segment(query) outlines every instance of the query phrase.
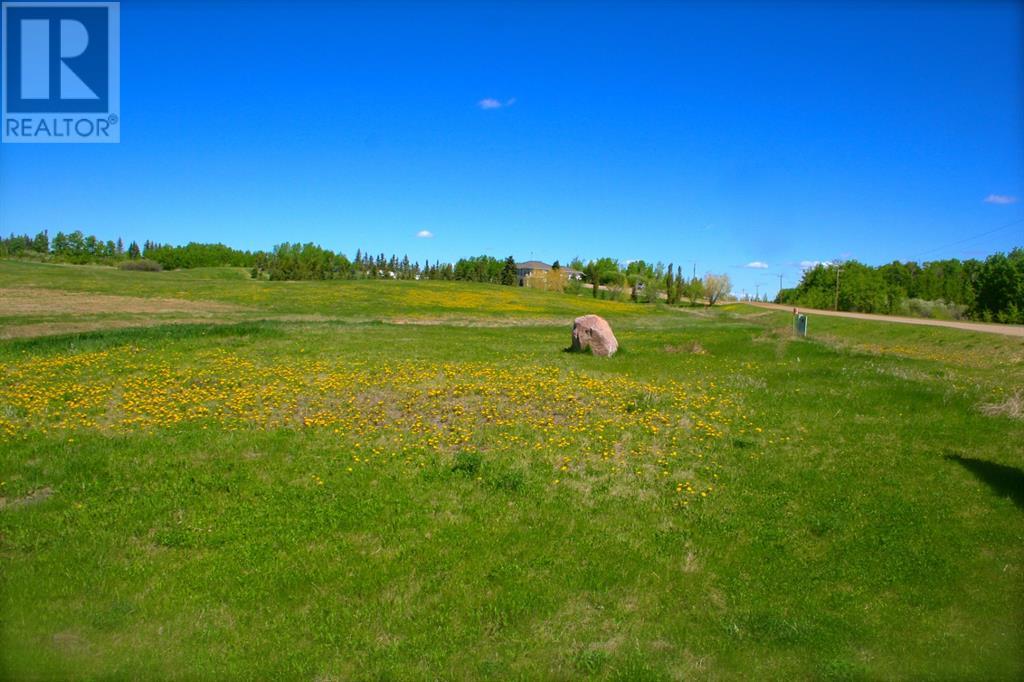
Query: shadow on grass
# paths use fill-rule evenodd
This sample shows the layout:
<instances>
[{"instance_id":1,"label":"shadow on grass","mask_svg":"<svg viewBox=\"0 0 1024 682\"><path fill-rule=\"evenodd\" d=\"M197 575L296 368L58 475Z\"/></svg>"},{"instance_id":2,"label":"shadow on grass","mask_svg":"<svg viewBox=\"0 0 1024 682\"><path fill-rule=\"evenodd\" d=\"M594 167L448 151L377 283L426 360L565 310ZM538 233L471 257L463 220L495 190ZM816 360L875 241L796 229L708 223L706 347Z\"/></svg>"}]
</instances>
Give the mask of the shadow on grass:
<instances>
[{"instance_id":1,"label":"shadow on grass","mask_svg":"<svg viewBox=\"0 0 1024 682\"><path fill-rule=\"evenodd\" d=\"M599 356L594 353L592 347L588 347L583 349L577 349L570 345L570 346L562 349L562 352L571 354L588 355L596 357L602 357L604 356ZM621 345L619 345L615 353L608 357L614 357L625 354L625 348Z\"/></svg>"},{"instance_id":2,"label":"shadow on grass","mask_svg":"<svg viewBox=\"0 0 1024 682\"><path fill-rule=\"evenodd\" d=\"M1024 471L1018 468L969 457L964 457L955 453L946 453L945 458L961 465L990 487L994 493L1002 497L1008 497L1016 504L1019 509L1024 510Z\"/></svg>"}]
</instances>

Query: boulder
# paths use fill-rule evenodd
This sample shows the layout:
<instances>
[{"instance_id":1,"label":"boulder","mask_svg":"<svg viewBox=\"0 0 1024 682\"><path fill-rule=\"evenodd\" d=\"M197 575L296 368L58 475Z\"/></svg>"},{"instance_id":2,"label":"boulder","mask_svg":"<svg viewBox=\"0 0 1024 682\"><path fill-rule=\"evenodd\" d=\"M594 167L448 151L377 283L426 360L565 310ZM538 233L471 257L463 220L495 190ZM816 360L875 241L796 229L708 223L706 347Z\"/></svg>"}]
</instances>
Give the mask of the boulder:
<instances>
[{"instance_id":1,"label":"boulder","mask_svg":"<svg viewBox=\"0 0 1024 682\"><path fill-rule=\"evenodd\" d=\"M581 316L575 319L572 332L572 343L571 350L579 352L589 348L594 355L607 357L612 355L618 350L618 342L606 320L595 314Z\"/></svg>"}]
</instances>

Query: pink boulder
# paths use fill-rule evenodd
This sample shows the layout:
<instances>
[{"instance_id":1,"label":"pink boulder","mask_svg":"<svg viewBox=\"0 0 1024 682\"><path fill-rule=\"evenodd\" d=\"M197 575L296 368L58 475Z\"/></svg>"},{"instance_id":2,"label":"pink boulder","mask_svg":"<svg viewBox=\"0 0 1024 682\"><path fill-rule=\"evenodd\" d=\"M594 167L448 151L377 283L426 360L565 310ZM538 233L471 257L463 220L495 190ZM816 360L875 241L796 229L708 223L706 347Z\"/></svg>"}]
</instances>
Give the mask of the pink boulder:
<instances>
[{"instance_id":1,"label":"pink boulder","mask_svg":"<svg viewBox=\"0 0 1024 682\"><path fill-rule=\"evenodd\" d=\"M573 325L572 336L572 351L583 351L589 348L594 355L607 357L612 355L618 350L618 342L606 320L596 315L591 314L576 318Z\"/></svg>"}]
</instances>

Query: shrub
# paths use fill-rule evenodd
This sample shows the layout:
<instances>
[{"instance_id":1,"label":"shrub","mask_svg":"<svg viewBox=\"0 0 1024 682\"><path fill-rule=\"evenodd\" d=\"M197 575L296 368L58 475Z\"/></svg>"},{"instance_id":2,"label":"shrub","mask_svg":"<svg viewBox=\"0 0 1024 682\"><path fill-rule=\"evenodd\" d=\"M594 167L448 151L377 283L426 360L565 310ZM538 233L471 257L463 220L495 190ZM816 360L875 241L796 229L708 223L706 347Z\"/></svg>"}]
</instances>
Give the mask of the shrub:
<instances>
[{"instance_id":1,"label":"shrub","mask_svg":"<svg viewBox=\"0 0 1024 682\"><path fill-rule=\"evenodd\" d=\"M661 301L660 292L654 281L648 281L645 286L641 296L641 301L648 303L656 303Z\"/></svg>"},{"instance_id":2,"label":"shrub","mask_svg":"<svg viewBox=\"0 0 1024 682\"><path fill-rule=\"evenodd\" d=\"M957 320L965 318L967 306L954 303L948 303L940 299L933 301L912 298L903 300L898 311L905 315L924 318L944 320Z\"/></svg>"},{"instance_id":3,"label":"shrub","mask_svg":"<svg viewBox=\"0 0 1024 682\"><path fill-rule=\"evenodd\" d=\"M117 267L122 270L135 271L158 272L163 269L160 263L152 260L144 259L139 259L135 260L130 260L122 261Z\"/></svg>"},{"instance_id":4,"label":"shrub","mask_svg":"<svg viewBox=\"0 0 1024 682\"><path fill-rule=\"evenodd\" d=\"M606 300L619 301L624 301L627 297L624 288L621 284L615 283L613 284L607 284L605 290L599 290L599 297Z\"/></svg>"},{"instance_id":5,"label":"shrub","mask_svg":"<svg viewBox=\"0 0 1024 682\"><path fill-rule=\"evenodd\" d=\"M536 270L532 272L525 278L524 283L526 287L550 291L556 291L560 292L564 291L569 280L569 277L567 272L559 268L546 271L542 271Z\"/></svg>"}]
</instances>

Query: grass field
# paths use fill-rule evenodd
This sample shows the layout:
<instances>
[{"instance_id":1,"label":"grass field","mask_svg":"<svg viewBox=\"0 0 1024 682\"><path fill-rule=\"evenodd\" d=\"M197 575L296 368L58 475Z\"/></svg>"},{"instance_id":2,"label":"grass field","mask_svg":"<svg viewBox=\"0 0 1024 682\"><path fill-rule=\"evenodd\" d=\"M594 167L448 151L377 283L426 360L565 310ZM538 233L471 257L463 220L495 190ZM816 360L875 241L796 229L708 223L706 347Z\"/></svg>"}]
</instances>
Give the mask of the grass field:
<instances>
[{"instance_id":1,"label":"grass field","mask_svg":"<svg viewBox=\"0 0 1024 682\"><path fill-rule=\"evenodd\" d=\"M1024 384L1024 342L970 332L816 317L809 340L792 337L789 315L740 306L684 311L487 285L387 282L272 283L251 281L238 269L152 273L0 261L0 592L0 675L14 678L598 679L1021 679L1024 675L1024 436L1019 390ZM624 350L610 360L565 352L573 316L593 311L609 319Z\"/></svg>"}]
</instances>

